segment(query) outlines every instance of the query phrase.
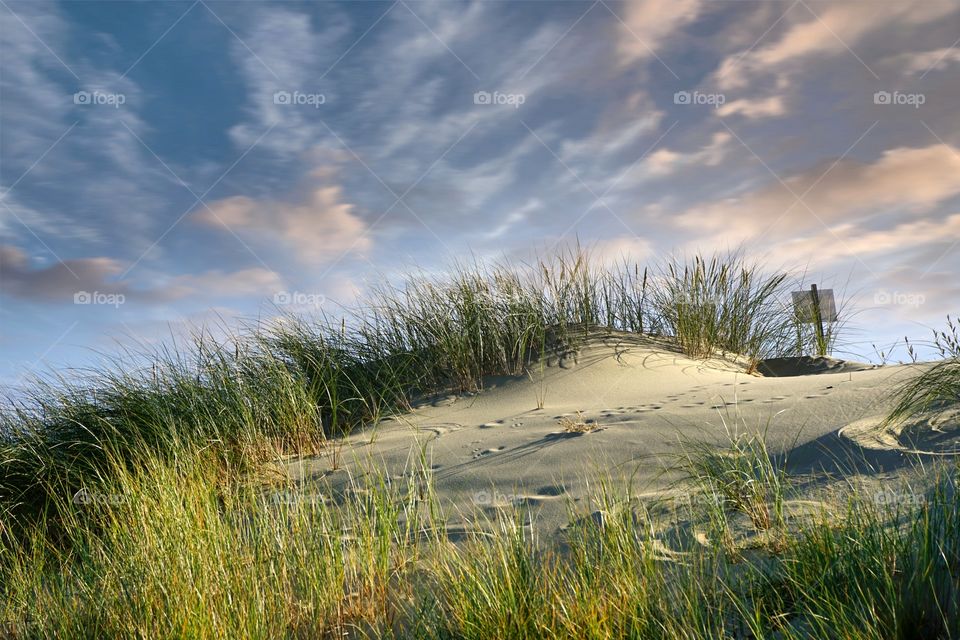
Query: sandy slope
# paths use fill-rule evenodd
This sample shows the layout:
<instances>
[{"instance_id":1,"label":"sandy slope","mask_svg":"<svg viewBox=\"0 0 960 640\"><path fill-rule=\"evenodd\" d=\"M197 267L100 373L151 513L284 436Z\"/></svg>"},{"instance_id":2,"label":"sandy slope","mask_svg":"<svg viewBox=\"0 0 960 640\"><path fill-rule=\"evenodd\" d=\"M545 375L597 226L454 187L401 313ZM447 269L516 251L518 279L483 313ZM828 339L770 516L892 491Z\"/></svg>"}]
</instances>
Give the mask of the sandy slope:
<instances>
[{"instance_id":1,"label":"sandy slope","mask_svg":"<svg viewBox=\"0 0 960 640\"><path fill-rule=\"evenodd\" d=\"M292 464L295 477L322 484L324 491L336 491L365 470L384 470L396 477L426 460L433 470L436 489L455 527L459 518L513 504L533 505L531 512L546 532L566 525L570 505L583 505L596 491L597 476L606 475L632 483L634 493L650 495L685 492L675 465L684 440L723 441L726 429L766 431L769 446L777 453L789 453L791 471L802 474L838 470L874 473L894 469L907 458L895 436L880 437L875 426L890 407L893 388L913 372L907 367L868 368L830 364L824 373L787 377L750 376L742 363L718 359L710 362L692 361L665 344L627 334L596 338L578 352L551 358L528 377L488 380L482 393L434 398L400 419L389 420L349 438L337 455L341 459L334 470L334 452ZM566 433L559 423L565 416L577 418L577 412L600 428L584 435ZM852 424L852 435L839 433ZM544 409L536 409L542 396Z\"/></svg>"}]
</instances>

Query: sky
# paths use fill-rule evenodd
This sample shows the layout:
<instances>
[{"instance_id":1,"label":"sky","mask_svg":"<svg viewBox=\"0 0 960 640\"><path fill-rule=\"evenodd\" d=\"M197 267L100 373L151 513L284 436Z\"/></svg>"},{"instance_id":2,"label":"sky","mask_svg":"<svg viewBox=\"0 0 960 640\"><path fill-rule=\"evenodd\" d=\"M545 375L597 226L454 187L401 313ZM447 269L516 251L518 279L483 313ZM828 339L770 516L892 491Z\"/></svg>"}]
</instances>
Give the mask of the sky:
<instances>
[{"instance_id":1,"label":"sky","mask_svg":"<svg viewBox=\"0 0 960 640\"><path fill-rule=\"evenodd\" d=\"M597 0L418 0L337 2L0 0L0 385L13 388L39 371L88 366L128 344L151 345L196 326L266 319L286 311L336 314L373 280L411 268L440 269L467 251L482 259L520 259L577 240L601 255L649 262L666 255L739 248L773 266L805 271L806 280L842 294L848 325L845 352L869 359L905 335L921 340L960 308L960 6L956 0Z\"/></svg>"}]
</instances>

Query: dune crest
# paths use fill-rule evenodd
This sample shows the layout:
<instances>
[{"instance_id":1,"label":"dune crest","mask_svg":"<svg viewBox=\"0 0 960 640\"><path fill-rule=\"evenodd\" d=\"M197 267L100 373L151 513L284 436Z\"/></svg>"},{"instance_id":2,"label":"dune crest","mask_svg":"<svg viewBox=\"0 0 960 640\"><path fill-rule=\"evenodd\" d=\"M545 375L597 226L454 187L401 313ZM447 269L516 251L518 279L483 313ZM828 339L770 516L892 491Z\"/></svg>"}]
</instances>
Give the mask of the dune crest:
<instances>
[{"instance_id":1,"label":"dune crest","mask_svg":"<svg viewBox=\"0 0 960 640\"><path fill-rule=\"evenodd\" d=\"M688 358L667 340L605 331L586 340L580 347L548 353L523 376L489 377L478 392L436 395L415 405L414 410L348 436L339 455L340 468L331 470L331 454L297 462L295 474L299 479L322 478L336 487L360 472L386 468L392 475L403 475L420 456L430 461L438 495L460 516L518 505L535 506L536 517L560 530L566 523L570 503L584 503L593 489L585 479L601 473L631 482L636 491L667 495L681 478L676 463L685 441L722 442L731 430L764 434L772 451L780 455L802 448L814 462L852 455L843 442L865 449L904 450L897 439L874 430L888 408L893 388L903 377L905 367L855 367L787 377L765 377L751 371L746 358L719 355L706 361ZM585 428L570 428L579 421Z\"/></svg>"}]
</instances>

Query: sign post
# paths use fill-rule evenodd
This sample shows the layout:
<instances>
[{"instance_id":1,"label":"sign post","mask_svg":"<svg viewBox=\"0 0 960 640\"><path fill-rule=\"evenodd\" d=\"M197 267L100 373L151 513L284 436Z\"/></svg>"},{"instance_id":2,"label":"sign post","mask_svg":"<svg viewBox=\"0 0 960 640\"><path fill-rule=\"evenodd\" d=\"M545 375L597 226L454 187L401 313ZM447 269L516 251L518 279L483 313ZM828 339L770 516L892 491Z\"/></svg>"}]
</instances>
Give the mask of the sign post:
<instances>
[{"instance_id":1,"label":"sign post","mask_svg":"<svg viewBox=\"0 0 960 640\"><path fill-rule=\"evenodd\" d=\"M823 319L818 291L816 284L811 284L811 299L813 307L813 318L817 332L817 340L818 348L821 352L821 355L825 355L826 347L824 334Z\"/></svg>"},{"instance_id":2,"label":"sign post","mask_svg":"<svg viewBox=\"0 0 960 640\"><path fill-rule=\"evenodd\" d=\"M837 318L836 306L832 289L819 290L816 284L812 284L809 291L798 291L792 292L795 313L798 321L802 323L813 324L816 337L816 346L818 355L825 356L827 351L827 340L823 322L835 322Z\"/></svg>"}]
</instances>

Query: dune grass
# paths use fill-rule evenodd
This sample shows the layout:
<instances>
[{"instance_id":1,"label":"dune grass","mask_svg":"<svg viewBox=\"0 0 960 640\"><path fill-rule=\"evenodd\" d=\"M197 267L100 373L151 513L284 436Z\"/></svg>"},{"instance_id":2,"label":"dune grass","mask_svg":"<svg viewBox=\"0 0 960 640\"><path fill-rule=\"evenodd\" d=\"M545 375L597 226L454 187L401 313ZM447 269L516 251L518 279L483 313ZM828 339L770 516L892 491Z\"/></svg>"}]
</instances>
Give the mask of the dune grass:
<instances>
[{"instance_id":1,"label":"dune grass","mask_svg":"<svg viewBox=\"0 0 960 640\"><path fill-rule=\"evenodd\" d=\"M768 274L736 252L723 256L694 256L691 261L671 260L661 265L653 295L653 302L667 332L676 338L684 352L694 357L708 357L718 352L745 355L755 359L775 354L784 348L784 341L789 338L784 331L789 312L784 308L783 297L788 291L788 275L784 273Z\"/></svg>"},{"instance_id":2,"label":"dune grass","mask_svg":"<svg viewBox=\"0 0 960 640\"><path fill-rule=\"evenodd\" d=\"M768 450L765 433L754 433L741 428L737 423L723 418L725 442L720 446L700 441L684 442L680 465L705 500L705 508L710 517L714 536L729 547L730 538L729 525L726 514L731 511L747 515L755 531L781 534L785 525L784 507L788 485L786 473L786 460Z\"/></svg>"},{"instance_id":3,"label":"dune grass","mask_svg":"<svg viewBox=\"0 0 960 640\"><path fill-rule=\"evenodd\" d=\"M66 544L51 547L41 531L4 546L0 571L5 584L1 618L14 637L276 637L332 637L336 630L366 622L379 624L388 618L404 586L393 579L415 563L413 518L409 527L398 525L400 515L415 510L415 501L408 488L373 483L338 510L327 507L319 494L288 489L223 484L208 464L148 460L137 474L116 470L111 481L90 486L83 502L59 496L55 507L64 515Z\"/></svg>"},{"instance_id":4,"label":"dune grass","mask_svg":"<svg viewBox=\"0 0 960 640\"><path fill-rule=\"evenodd\" d=\"M16 520L21 516L44 517L54 495L73 495L89 480L95 480L120 468L137 468L145 456L161 455L173 457L187 452L208 451L221 469L252 469L265 460L273 459L276 447L314 452L322 443L317 430L317 409L300 380L279 360L267 352L251 350L252 344L228 347L211 343L209 336L197 336L196 349L188 354L169 348L154 354L153 366L145 369L105 370L70 380L59 378L36 381L29 396L8 407L2 414L0 449L0 503L5 522Z\"/></svg>"},{"instance_id":5,"label":"dune grass","mask_svg":"<svg viewBox=\"0 0 960 640\"><path fill-rule=\"evenodd\" d=\"M960 404L960 328L948 315L946 329L933 331L933 346L942 359L929 366L920 374L904 383L898 391L896 404L885 420L885 427L893 427L916 415L926 411Z\"/></svg>"},{"instance_id":6,"label":"dune grass","mask_svg":"<svg viewBox=\"0 0 960 640\"><path fill-rule=\"evenodd\" d=\"M956 491L957 469L945 467L927 491L906 502L880 504L864 493L853 493L840 517L825 513L785 529L782 546L754 552L750 559L721 545L687 548L666 556L661 549L674 541L630 494L602 483L587 509L571 507L574 520L559 546L542 545L521 511L502 511L462 543L448 539L426 469L401 478L370 477L338 498L305 486L276 487L225 482L200 457L191 461L145 460L139 472L116 468L110 479L87 487L86 500L56 497L68 544L52 545L40 529L0 544L0 628L6 637L293 638L354 637L405 638L956 638L960 632L960 500ZM591 508L605 517L587 517Z\"/></svg>"},{"instance_id":7,"label":"dune grass","mask_svg":"<svg viewBox=\"0 0 960 640\"><path fill-rule=\"evenodd\" d=\"M907 492L895 494L910 500L881 507L864 500L852 502L840 520L808 529L786 553L777 579L776 602L800 602L806 608L804 626L813 637L922 638L960 638L960 502L957 495L956 468L923 495Z\"/></svg>"},{"instance_id":8,"label":"dune grass","mask_svg":"<svg viewBox=\"0 0 960 640\"><path fill-rule=\"evenodd\" d=\"M106 473L113 457L135 467L140 455L187 455L198 450L211 451L224 467L253 467L275 450L297 453L314 450L328 439L408 408L415 397L435 392L477 390L489 375L524 375L546 352L574 347L592 331L615 330L671 337L687 355L700 358L723 353L744 354L754 359L788 350L792 318L783 309L786 274L769 275L737 253L670 261L651 271L629 263L605 264L577 245L528 265L461 263L441 278L415 273L397 286L383 280L343 318L287 318L218 340L203 332L190 344L176 344L139 356L140 369L120 362L81 376L37 380L0 415L0 512L44 514L50 489L74 493L86 478Z\"/></svg>"}]
</instances>

